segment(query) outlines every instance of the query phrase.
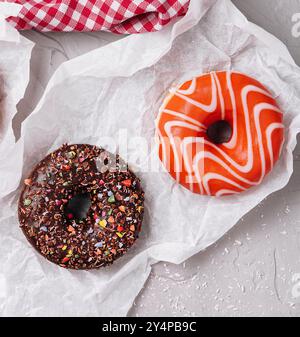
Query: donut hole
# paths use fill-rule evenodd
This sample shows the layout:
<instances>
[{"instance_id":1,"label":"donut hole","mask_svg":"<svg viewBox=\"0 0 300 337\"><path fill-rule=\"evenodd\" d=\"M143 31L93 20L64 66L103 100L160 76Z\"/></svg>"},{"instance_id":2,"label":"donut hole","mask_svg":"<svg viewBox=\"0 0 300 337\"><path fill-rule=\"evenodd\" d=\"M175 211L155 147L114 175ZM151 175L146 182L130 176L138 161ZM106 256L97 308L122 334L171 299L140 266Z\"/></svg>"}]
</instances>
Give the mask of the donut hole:
<instances>
[{"instance_id":1,"label":"donut hole","mask_svg":"<svg viewBox=\"0 0 300 337\"><path fill-rule=\"evenodd\" d=\"M232 128L230 124L226 121L224 120L220 120L213 123L208 127L207 131L207 135L210 140L214 143L216 144L220 144L229 142L232 136Z\"/></svg>"},{"instance_id":2,"label":"donut hole","mask_svg":"<svg viewBox=\"0 0 300 337\"><path fill-rule=\"evenodd\" d=\"M69 200L65 207L65 214L67 219L70 220L82 220L86 218L89 210L91 206L91 199L89 193L82 193L76 195Z\"/></svg>"}]
</instances>

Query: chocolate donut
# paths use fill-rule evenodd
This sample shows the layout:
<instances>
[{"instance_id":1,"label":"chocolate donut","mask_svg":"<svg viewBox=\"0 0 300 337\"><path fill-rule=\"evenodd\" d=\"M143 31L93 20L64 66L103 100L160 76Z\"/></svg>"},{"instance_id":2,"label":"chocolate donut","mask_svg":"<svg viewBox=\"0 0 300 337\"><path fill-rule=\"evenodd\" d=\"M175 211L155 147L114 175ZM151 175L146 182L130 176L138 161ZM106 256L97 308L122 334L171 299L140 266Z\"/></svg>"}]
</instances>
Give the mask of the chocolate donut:
<instances>
[{"instance_id":1,"label":"chocolate donut","mask_svg":"<svg viewBox=\"0 0 300 337\"><path fill-rule=\"evenodd\" d=\"M121 256L133 245L140 232L143 216L144 193L139 180L118 155L114 155L99 147L84 144L76 145L70 145L66 144L44 158L34 169L30 176L24 181L25 185L20 196L18 210L20 225L26 237L36 250L50 261L62 267L73 269L93 269L108 265Z\"/></svg>"}]
</instances>

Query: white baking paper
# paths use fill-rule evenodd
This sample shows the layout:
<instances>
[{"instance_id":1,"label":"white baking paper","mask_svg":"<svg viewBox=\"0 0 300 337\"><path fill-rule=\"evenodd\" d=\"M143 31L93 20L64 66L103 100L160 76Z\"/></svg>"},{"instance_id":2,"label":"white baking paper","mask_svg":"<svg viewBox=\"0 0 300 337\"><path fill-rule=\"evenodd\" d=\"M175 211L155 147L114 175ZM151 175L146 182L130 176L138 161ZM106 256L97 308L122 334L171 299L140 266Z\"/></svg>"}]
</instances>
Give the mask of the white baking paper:
<instances>
[{"instance_id":1,"label":"white baking paper","mask_svg":"<svg viewBox=\"0 0 300 337\"><path fill-rule=\"evenodd\" d=\"M64 63L51 79L39 104L23 124L21 138L10 152L6 166L0 166L0 173L6 184L0 184L0 287L2 282L1 315L98 316L116 315L121 317L127 313L150 273L151 265L159 261L179 263L215 242L231 228L246 213L268 195L285 186L293 171L292 152L296 144L296 135L300 128L300 70L292 61L284 46L274 38L247 22L244 16L227 0L206 1L192 0L186 16L158 33L131 36ZM193 194L176 184L165 171L150 172L145 169L152 163L153 167L161 167L155 150L143 147L138 137L144 136L149 143L154 135L154 121L163 98L169 87L191 77L207 71L230 69L246 73L258 79L270 89L284 112L284 122L286 126L286 141L280 161L260 186L240 195L223 198L206 197ZM146 193L145 216L141 236L133 248L111 266L97 271L69 271L58 267L46 261L31 248L18 227L16 212L20 182L40 159L63 143L92 143L113 150L113 146L107 137L114 137L121 154L126 155L123 145L127 136L130 143L127 160L140 177Z\"/></svg>"},{"instance_id":2,"label":"white baking paper","mask_svg":"<svg viewBox=\"0 0 300 337\"><path fill-rule=\"evenodd\" d=\"M30 56L34 44L23 37L5 21L4 13L0 3L0 158L2 158L0 161L0 189L5 192L11 181L15 179L15 173L10 174L10 167L14 164L15 158L6 155L15 149L15 139L12 126L12 122L13 118L17 112L16 106L24 94L29 80ZM16 163L16 168L22 169L22 166ZM17 161L21 164L22 158ZM3 213L1 209L0 214ZM1 299L0 306L1 308Z\"/></svg>"},{"instance_id":3,"label":"white baking paper","mask_svg":"<svg viewBox=\"0 0 300 337\"><path fill-rule=\"evenodd\" d=\"M29 62L33 43L23 37L5 21L5 18L1 11L1 3L0 5L0 117L0 143L5 137L7 132L12 131L10 123L17 110L16 105L23 96L29 80Z\"/></svg>"}]
</instances>

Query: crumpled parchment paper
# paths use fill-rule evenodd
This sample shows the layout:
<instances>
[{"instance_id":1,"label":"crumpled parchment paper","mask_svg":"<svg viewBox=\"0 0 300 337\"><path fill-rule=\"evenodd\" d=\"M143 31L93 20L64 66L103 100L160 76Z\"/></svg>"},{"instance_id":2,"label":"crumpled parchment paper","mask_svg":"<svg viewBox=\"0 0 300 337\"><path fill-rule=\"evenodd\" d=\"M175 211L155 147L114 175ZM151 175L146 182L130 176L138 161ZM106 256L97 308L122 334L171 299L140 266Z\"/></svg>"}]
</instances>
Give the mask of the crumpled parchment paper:
<instances>
[{"instance_id":1,"label":"crumpled parchment paper","mask_svg":"<svg viewBox=\"0 0 300 337\"><path fill-rule=\"evenodd\" d=\"M11 134L8 135L12 130L10 123L16 112L17 112L16 105L23 96L29 80L29 64L31 52L33 47L33 43L23 37L5 21L5 17L1 12L1 6L0 9L0 142L2 142L6 136L10 138Z\"/></svg>"},{"instance_id":2,"label":"crumpled parchment paper","mask_svg":"<svg viewBox=\"0 0 300 337\"><path fill-rule=\"evenodd\" d=\"M51 79L39 104L23 124L21 138L8 153L5 144L0 146L0 151L6 160L0 164L1 183L0 188L0 279L3 288L0 299L1 315L47 315L51 316L76 315L93 316L126 315L134 299L141 289L151 270L151 265L158 261L179 263L215 242L231 228L246 213L268 195L285 186L293 171L292 152L296 144L296 135L300 128L300 70L292 61L285 47L277 40L249 23L229 0L191 0L189 11L186 16L158 33L131 36L64 63ZM142 136L150 143L154 135L154 121L163 98L170 86L201 73L221 69L230 69L243 72L258 79L272 91L284 113L284 122L286 126L286 140L282 157L274 169L259 186L239 195L219 199L195 195L177 185L163 170L156 172L147 170L150 164L161 167L154 148L146 147L135 138ZM85 142L102 146L112 151L115 144L123 156L125 136L130 143L126 159L140 177L146 193L145 216L141 236L133 248L109 268L93 271L68 271L47 262L30 247L19 228L16 213L21 181L39 160L65 142L72 143ZM109 142L107 137L114 137L116 144Z\"/></svg>"}]
</instances>

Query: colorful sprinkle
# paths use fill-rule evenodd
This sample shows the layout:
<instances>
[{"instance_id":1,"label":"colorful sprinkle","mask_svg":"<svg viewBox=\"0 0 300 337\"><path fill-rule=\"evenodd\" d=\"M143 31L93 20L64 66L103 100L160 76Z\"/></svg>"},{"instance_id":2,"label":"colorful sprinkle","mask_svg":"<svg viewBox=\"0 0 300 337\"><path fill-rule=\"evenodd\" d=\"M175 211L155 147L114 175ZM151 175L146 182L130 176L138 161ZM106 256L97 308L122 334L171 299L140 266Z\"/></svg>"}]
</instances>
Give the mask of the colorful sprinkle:
<instances>
[{"instance_id":1,"label":"colorful sprinkle","mask_svg":"<svg viewBox=\"0 0 300 337\"><path fill-rule=\"evenodd\" d=\"M142 212L144 208L142 206L138 206L137 209L140 214Z\"/></svg>"},{"instance_id":2,"label":"colorful sprinkle","mask_svg":"<svg viewBox=\"0 0 300 337\"><path fill-rule=\"evenodd\" d=\"M120 183L127 187L130 187L132 183L133 182L129 179L125 179L127 180L124 180Z\"/></svg>"},{"instance_id":3,"label":"colorful sprinkle","mask_svg":"<svg viewBox=\"0 0 300 337\"><path fill-rule=\"evenodd\" d=\"M109 216L108 221L110 223L114 223L115 221L115 219L111 216Z\"/></svg>"},{"instance_id":4,"label":"colorful sprinkle","mask_svg":"<svg viewBox=\"0 0 300 337\"><path fill-rule=\"evenodd\" d=\"M119 209L121 212L125 212L125 208L122 204L120 207L119 205Z\"/></svg>"},{"instance_id":5,"label":"colorful sprinkle","mask_svg":"<svg viewBox=\"0 0 300 337\"><path fill-rule=\"evenodd\" d=\"M71 169L72 168L68 165L63 165L62 168L62 170L66 171L70 171Z\"/></svg>"},{"instance_id":6,"label":"colorful sprinkle","mask_svg":"<svg viewBox=\"0 0 300 337\"><path fill-rule=\"evenodd\" d=\"M62 205L62 201L60 200L55 200L55 204L58 206L61 206Z\"/></svg>"},{"instance_id":7,"label":"colorful sprinkle","mask_svg":"<svg viewBox=\"0 0 300 337\"><path fill-rule=\"evenodd\" d=\"M73 253L73 251L71 250L69 250L67 255L65 256L69 258L72 257Z\"/></svg>"},{"instance_id":8,"label":"colorful sprinkle","mask_svg":"<svg viewBox=\"0 0 300 337\"><path fill-rule=\"evenodd\" d=\"M107 223L108 222L104 219L102 219L101 221L100 219L99 225L104 228L106 227Z\"/></svg>"},{"instance_id":9,"label":"colorful sprinkle","mask_svg":"<svg viewBox=\"0 0 300 337\"><path fill-rule=\"evenodd\" d=\"M29 200L28 198L24 200L24 206L27 206L31 205L32 202L30 198Z\"/></svg>"},{"instance_id":10,"label":"colorful sprinkle","mask_svg":"<svg viewBox=\"0 0 300 337\"><path fill-rule=\"evenodd\" d=\"M68 231L70 232L74 232L75 230L70 224L68 227Z\"/></svg>"},{"instance_id":11,"label":"colorful sprinkle","mask_svg":"<svg viewBox=\"0 0 300 337\"><path fill-rule=\"evenodd\" d=\"M91 234L95 231L91 228L89 228L87 232L87 234Z\"/></svg>"},{"instance_id":12,"label":"colorful sprinkle","mask_svg":"<svg viewBox=\"0 0 300 337\"><path fill-rule=\"evenodd\" d=\"M68 158L70 159L74 159L76 157L76 153L74 151L70 151L69 153L68 151Z\"/></svg>"},{"instance_id":13,"label":"colorful sprinkle","mask_svg":"<svg viewBox=\"0 0 300 337\"><path fill-rule=\"evenodd\" d=\"M97 242L94 246L97 248L99 248L103 247L103 243L101 242Z\"/></svg>"},{"instance_id":14,"label":"colorful sprinkle","mask_svg":"<svg viewBox=\"0 0 300 337\"><path fill-rule=\"evenodd\" d=\"M108 198L108 202L110 203L114 203L115 202L115 198L113 194Z\"/></svg>"},{"instance_id":15,"label":"colorful sprinkle","mask_svg":"<svg viewBox=\"0 0 300 337\"><path fill-rule=\"evenodd\" d=\"M25 179L24 182L25 185L30 186L32 184L32 180L30 179Z\"/></svg>"}]
</instances>

